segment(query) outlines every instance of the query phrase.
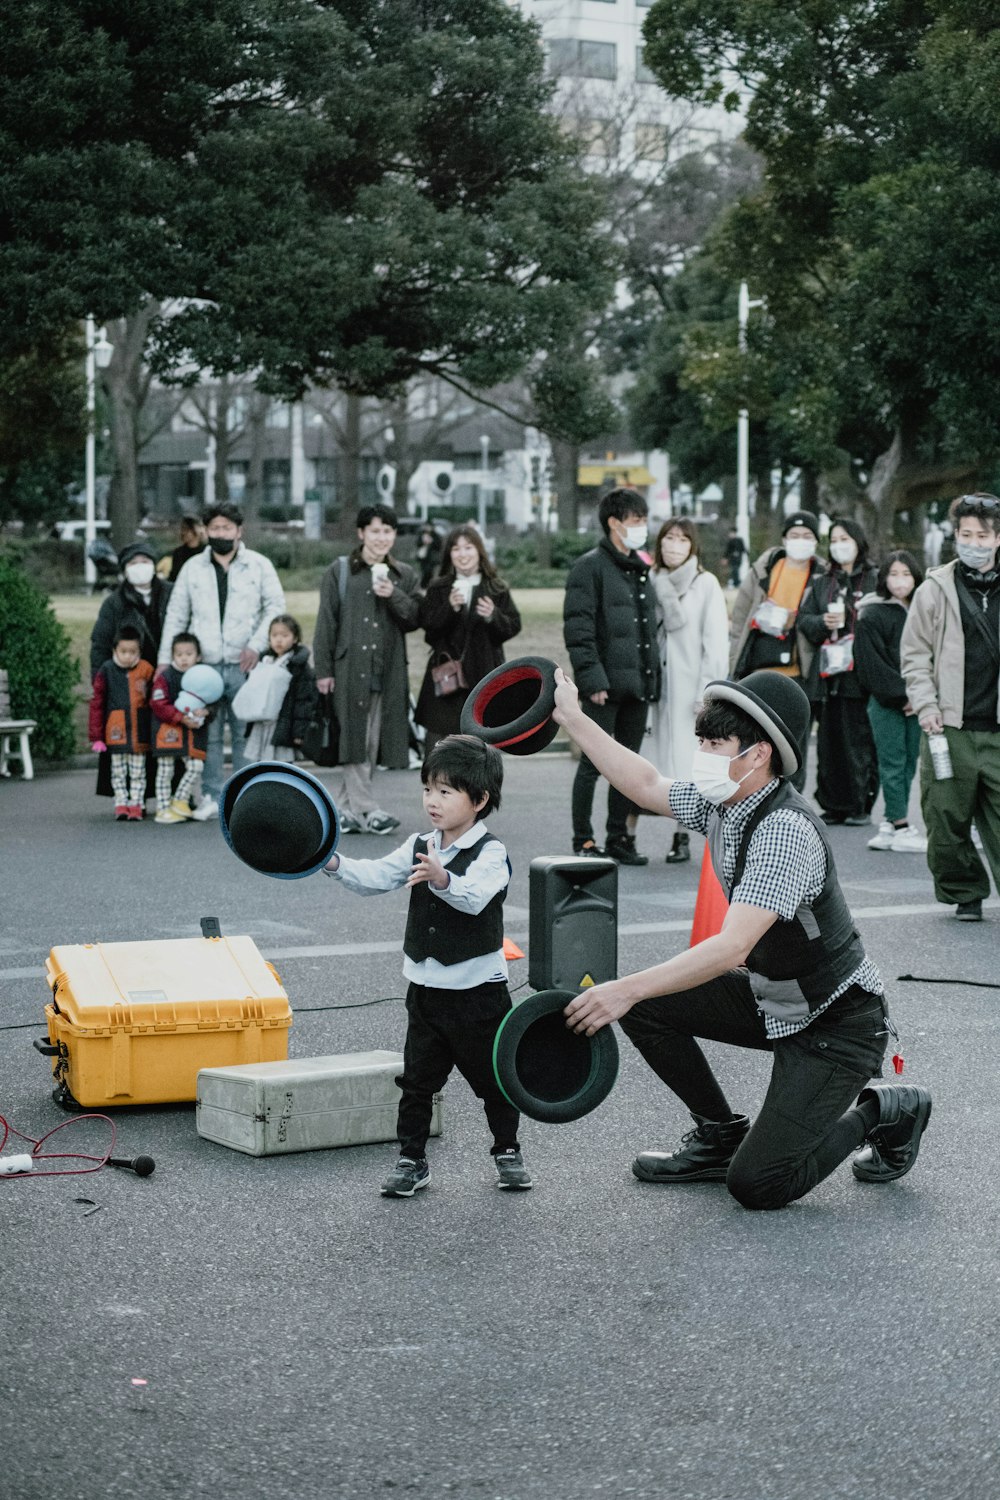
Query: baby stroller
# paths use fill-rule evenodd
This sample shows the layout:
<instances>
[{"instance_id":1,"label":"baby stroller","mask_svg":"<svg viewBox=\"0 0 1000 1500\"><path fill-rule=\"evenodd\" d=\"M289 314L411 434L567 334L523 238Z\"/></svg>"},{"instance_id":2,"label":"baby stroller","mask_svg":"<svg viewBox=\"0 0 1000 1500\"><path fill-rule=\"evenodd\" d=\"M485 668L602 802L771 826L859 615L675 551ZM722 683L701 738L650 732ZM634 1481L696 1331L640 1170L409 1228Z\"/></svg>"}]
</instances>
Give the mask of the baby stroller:
<instances>
[{"instance_id":1,"label":"baby stroller","mask_svg":"<svg viewBox=\"0 0 1000 1500\"><path fill-rule=\"evenodd\" d=\"M86 546L86 556L93 562L96 572L95 591L105 588L115 588L119 580L119 566L117 551L105 537L97 536Z\"/></svg>"}]
</instances>

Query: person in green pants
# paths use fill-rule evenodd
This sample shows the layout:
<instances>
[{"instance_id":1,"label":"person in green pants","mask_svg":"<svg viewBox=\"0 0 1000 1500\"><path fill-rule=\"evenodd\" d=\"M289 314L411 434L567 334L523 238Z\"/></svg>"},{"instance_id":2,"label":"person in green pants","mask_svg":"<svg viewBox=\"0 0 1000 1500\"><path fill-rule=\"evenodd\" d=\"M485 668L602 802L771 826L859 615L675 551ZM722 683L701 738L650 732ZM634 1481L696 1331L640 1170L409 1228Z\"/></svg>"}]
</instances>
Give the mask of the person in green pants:
<instances>
[{"instance_id":1,"label":"person in green pants","mask_svg":"<svg viewBox=\"0 0 1000 1500\"><path fill-rule=\"evenodd\" d=\"M1000 499L990 494L960 496L950 507L957 559L931 571L915 592L901 640L901 667L910 701L927 736L944 735L949 753L951 775L940 775L949 768L933 765L928 742L921 746L921 800L928 833L928 860L938 901L955 905L959 921L982 921L982 899L989 895L989 876L971 839L974 821L996 886L1000 889L1000 603Z\"/></svg>"},{"instance_id":2,"label":"person in green pants","mask_svg":"<svg viewBox=\"0 0 1000 1500\"><path fill-rule=\"evenodd\" d=\"M922 568L912 552L897 549L886 556L878 572L875 590L860 601L855 629L854 660L858 685L867 696L867 713L873 734L885 807L877 834L868 841L868 849L898 853L925 853L927 838L909 822L908 811L911 788L918 764L921 734L919 722L908 700L906 684L900 670L900 642L912 596L925 577Z\"/></svg>"}]
</instances>

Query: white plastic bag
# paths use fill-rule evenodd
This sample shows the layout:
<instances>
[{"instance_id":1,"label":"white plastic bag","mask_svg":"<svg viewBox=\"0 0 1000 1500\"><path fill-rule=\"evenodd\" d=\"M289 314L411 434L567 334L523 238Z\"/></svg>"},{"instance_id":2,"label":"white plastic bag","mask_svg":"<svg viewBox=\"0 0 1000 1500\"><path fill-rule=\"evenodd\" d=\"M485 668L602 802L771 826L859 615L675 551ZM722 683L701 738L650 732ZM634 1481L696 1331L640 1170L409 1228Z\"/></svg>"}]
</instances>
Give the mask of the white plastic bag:
<instances>
[{"instance_id":1,"label":"white plastic bag","mask_svg":"<svg viewBox=\"0 0 1000 1500\"><path fill-rule=\"evenodd\" d=\"M277 719L292 679L284 660L268 656L263 658L253 669L234 697L231 707L235 716L246 723L268 722Z\"/></svg>"}]
</instances>

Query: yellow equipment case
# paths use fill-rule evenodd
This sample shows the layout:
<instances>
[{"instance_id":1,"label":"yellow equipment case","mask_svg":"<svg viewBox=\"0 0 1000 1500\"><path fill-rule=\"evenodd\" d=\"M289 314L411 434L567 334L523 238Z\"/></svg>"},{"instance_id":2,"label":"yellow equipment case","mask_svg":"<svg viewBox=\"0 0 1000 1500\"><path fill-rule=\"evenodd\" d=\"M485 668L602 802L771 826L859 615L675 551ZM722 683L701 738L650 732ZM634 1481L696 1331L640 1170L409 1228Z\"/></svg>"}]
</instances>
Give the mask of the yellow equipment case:
<instances>
[{"instance_id":1,"label":"yellow equipment case","mask_svg":"<svg viewBox=\"0 0 1000 1500\"><path fill-rule=\"evenodd\" d=\"M53 999L45 1007L49 1044L36 1041L36 1048L52 1058L56 1101L85 1107L195 1101L199 1069L286 1059L292 1012L276 971L247 936L57 946L52 949L45 968Z\"/></svg>"}]
</instances>

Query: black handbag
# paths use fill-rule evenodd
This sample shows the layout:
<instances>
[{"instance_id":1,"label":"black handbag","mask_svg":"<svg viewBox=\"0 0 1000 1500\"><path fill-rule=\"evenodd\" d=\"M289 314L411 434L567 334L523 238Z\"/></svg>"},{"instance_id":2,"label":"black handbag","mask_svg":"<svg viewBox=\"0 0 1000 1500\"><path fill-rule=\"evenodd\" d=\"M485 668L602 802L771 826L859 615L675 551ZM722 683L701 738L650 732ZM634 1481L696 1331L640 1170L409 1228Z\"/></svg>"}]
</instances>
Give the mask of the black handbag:
<instances>
[{"instance_id":1,"label":"black handbag","mask_svg":"<svg viewBox=\"0 0 1000 1500\"><path fill-rule=\"evenodd\" d=\"M302 748L304 756L318 766L331 767L339 764L340 725L334 710L332 693L320 694L318 708L303 737Z\"/></svg>"}]
</instances>

